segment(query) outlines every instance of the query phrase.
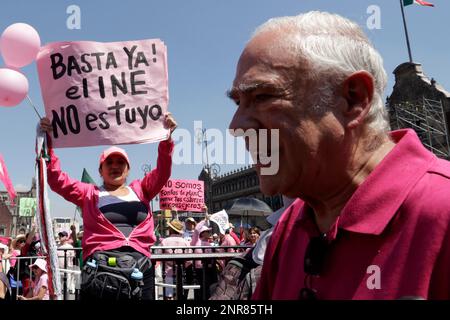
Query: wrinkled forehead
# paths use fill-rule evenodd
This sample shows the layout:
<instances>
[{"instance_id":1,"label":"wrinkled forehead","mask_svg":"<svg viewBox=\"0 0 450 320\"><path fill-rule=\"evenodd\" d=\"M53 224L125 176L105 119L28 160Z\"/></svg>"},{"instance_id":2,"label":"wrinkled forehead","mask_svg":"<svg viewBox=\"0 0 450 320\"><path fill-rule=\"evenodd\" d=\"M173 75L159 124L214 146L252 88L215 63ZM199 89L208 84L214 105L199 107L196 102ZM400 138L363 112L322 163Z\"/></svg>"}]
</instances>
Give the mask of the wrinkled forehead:
<instances>
[{"instance_id":1,"label":"wrinkled forehead","mask_svg":"<svg viewBox=\"0 0 450 320\"><path fill-rule=\"evenodd\" d=\"M288 50L286 43L278 41L278 35L272 32L259 35L254 38L247 44L238 61L235 78L233 82L233 87L240 90L244 90L248 87L269 81L276 81L288 74L292 74L299 68L300 62L298 58L292 50Z\"/></svg>"}]
</instances>

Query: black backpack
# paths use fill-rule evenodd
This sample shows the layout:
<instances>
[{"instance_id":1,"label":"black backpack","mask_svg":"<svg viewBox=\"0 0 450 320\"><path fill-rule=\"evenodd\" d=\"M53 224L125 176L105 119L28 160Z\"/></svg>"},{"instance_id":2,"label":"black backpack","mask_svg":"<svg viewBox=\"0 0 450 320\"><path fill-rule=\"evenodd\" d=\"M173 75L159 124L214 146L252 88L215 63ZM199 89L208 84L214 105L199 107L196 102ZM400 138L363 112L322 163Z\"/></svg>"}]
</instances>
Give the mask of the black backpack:
<instances>
[{"instance_id":1,"label":"black backpack","mask_svg":"<svg viewBox=\"0 0 450 320\"><path fill-rule=\"evenodd\" d=\"M105 300L138 300L142 297L143 278L143 274L146 269L151 263L149 258L145 256L138 258L129 253L125 252L97 251L87 260L83 267L81 286L81 290L90 296ZM109 262L114 260L114 264Z\"/></svg>"}]
</instances>

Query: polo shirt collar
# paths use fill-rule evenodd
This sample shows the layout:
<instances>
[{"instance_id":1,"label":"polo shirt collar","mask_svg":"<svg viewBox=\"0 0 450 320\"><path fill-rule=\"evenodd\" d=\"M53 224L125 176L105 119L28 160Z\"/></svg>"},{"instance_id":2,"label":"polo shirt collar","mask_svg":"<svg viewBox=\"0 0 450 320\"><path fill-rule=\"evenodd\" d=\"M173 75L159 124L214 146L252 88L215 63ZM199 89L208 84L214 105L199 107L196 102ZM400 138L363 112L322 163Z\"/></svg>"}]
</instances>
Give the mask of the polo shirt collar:
<instances>
[{"instance_id":1,"label":"polo shirt collar","mask_svg":"<svg viewBox=\"0 0 450 320\"><path fill-rule=\"evenodd\" d=\"M359 186L345 206L334 224L327 233L328 238L335 239L338 228L353 232L377 235L381 234L407 197L411 190L434 162L437 158L423 146L416 133L411 129L402 129L390 133L392 140L397 144L393 148L368 176L364 182ZM318 234L314 219L306 203L301 210L298 220L307 230L310 235Z\"/></svg>"}]
</instances>

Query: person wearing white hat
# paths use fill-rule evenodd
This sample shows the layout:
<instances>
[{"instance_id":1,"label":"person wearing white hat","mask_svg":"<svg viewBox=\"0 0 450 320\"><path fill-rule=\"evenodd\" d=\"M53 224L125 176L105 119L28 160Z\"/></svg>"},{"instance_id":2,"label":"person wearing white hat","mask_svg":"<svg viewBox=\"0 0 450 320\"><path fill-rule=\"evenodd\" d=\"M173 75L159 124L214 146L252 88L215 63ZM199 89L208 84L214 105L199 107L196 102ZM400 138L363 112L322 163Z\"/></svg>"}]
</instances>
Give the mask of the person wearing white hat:
<instances>
[{"instance_id":1,"label":"person wearing white hat","mask_svg":"<svg viewBox=\"0 0 450 320\"><path fill-rule=\"evenodd\" d=\"M48 285L47 264L45 259L38 258L33 264L29 266L35 275L35 279L33 283L33 290L27 298L21 295L17 296L19 300L49 300Z\"/></svg>"},{"instance_id":2,"label":"person wearing white hat","mask_svg":"<svg viewBox=\"0 0 450 320\"><path fill-rule=\"evenodd\" d=\"M190 217L186 219L184 223L185 227L183 237L186 240L190 242L192 239L195 228L197 224L197 223L194 218Z\"/></svg>"},{"instance_id":3,"label":"person wearing white hat","mask_svg":"<svg viewBox=\"0 0 450 320\"><path fill-rule=\"evenodd\" d=\"M194 263L195 275L197 279L197 283L199 283L205 286L205 294L203 297L203 289L194 291L194 300L198 301L205 299L209 299L210 295L210 287L213 283L217 282L217 273L215 263L205 261L197 260ZM212 246L212 228L208 226L208 220L203 220L196 226L196 232L198 232L198 238L194 246ZM195 249L193 253L210 253L213 251L210 249ZM193 245L192 241L190 245Z\"/></svg>"},{"instance_id":4,"label":"person wearing white hat","mask_svg":"<svg viewBox=\"0 0 450 320\"><path fill-rule=\"evenodd\" d=\"M169 233L169 237L162 240L161 245L165 247L189 247L190 243L183 238L183 223L177 219L173 219L173 220L167 223ZM174 275L173 263L169 261L165 264L165 268L166 274L165 282L169 284L174 284ZM166 287L166 297L169 301L174 298L174 290L170 287ZM182 254L184 249L165 249L163 253L172 254ZM189 251L185 251L184 253L192 253ZM185 267L187 267L189 263L185 263Z\"/></svg>"}]
</instances>

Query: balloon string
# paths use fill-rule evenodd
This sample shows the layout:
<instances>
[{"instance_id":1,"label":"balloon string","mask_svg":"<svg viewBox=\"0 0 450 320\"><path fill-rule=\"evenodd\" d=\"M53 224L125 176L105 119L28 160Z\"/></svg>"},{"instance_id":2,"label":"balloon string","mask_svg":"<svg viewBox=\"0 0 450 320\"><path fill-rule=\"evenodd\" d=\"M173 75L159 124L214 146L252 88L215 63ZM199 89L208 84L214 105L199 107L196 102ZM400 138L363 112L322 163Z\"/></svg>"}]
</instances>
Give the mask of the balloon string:
<instances>
[{"instance_id":1,"label":"balloon string","mask_svg":"<svg viewBox=\"0 0 450 320\"><path fill-rule=\"evenodd\" d=\"M40 120L41 119L42 119L41 115L40 115L32 101L28 95L27 96L28 100L36 113Z\"/></svg>"}]
</instances>

